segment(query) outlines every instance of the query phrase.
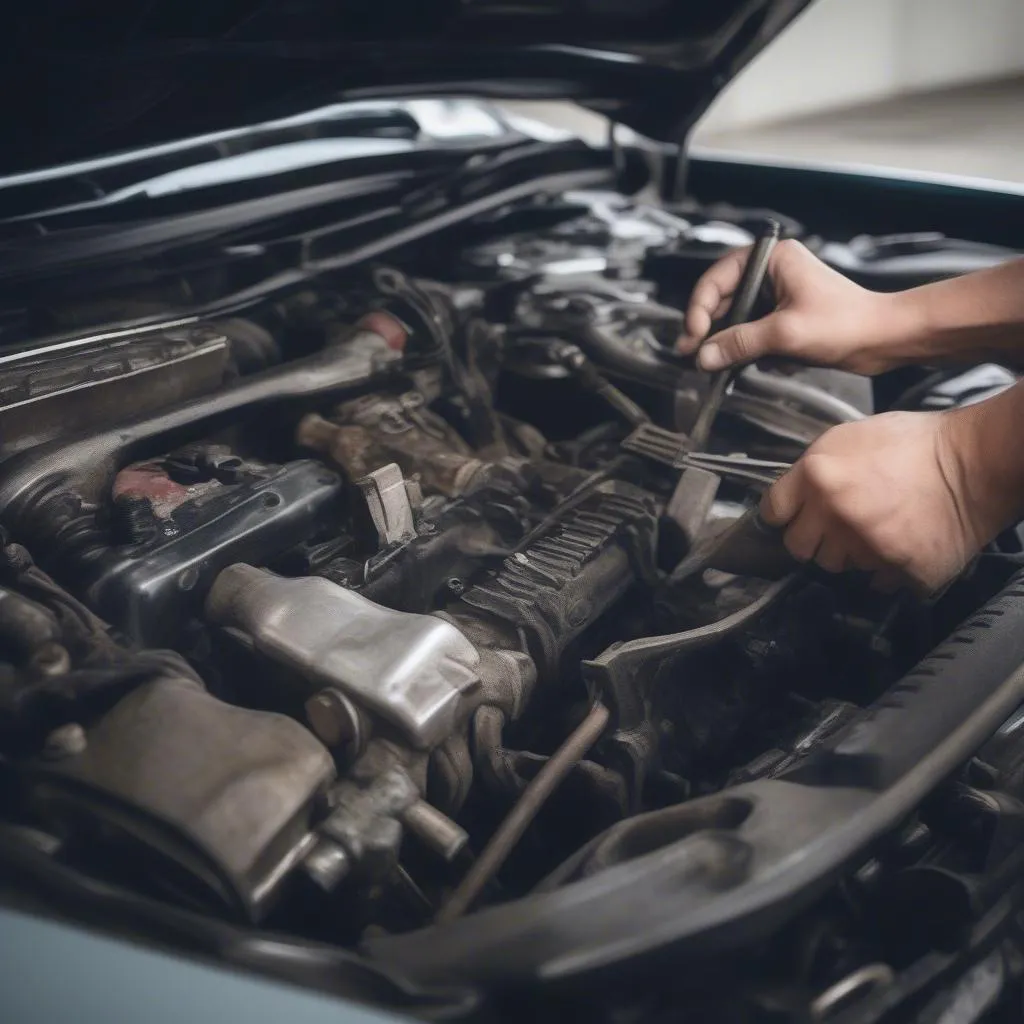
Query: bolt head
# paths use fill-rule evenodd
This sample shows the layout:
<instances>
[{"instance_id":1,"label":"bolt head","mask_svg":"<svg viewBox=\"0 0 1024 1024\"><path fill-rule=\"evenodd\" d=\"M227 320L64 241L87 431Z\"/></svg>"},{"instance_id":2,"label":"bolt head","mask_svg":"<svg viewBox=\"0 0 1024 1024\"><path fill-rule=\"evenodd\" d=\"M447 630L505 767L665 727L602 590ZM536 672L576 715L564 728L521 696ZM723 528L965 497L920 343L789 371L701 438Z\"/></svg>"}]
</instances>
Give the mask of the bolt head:
<instances>
[{"instance_id":1,"label":"bolt head","mask_svg":"<svg viewBox=\"0 0 1024 1024\"><path fill-rule=\"evenodd\" d=\"M342 846L328 840L320 839L304 860L303 868L312 881L325 892L331 892L341 882L351 869L352 865L351 859Z\"/></svg>"},{"instance_id":2,"label":"bolt head","mask_svg":"<svg viewBox=\"0 0 1024 1024\"><path fill-rule=\"evenodd\" d=\"M309 698L305 705L306 718L312 731L332 751L350 753L357 750L361 743L362 728L358 712L346 696L337 690L329 688L320 691Z\"/></svg>"}]
</instances>

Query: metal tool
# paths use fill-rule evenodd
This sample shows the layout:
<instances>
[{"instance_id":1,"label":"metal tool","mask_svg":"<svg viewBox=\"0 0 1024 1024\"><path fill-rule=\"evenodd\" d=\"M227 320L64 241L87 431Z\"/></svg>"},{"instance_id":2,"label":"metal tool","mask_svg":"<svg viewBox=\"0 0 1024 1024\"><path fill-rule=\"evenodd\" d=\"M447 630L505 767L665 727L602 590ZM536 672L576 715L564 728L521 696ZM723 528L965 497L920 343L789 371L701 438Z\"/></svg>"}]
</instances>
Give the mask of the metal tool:
<instances>
[{"instance_id":1,"label":"metal tool","mask_svg":"<svg viewBox=\"0 0 1024 1024\"><path fill-rule=\"evenodd\" d=\"M767 275L771 255L780 237L782 227L777 221L769 219L755 241L737 287L729 310L720 329L731 327L749 321ZM700 451L705 447L729 386L736 372L733 367L714 373L709 390L703 400L690 436L692 451Z\"/></svg>"},{"instance_id":2,"label":"metal tool","mask_svg":"<svg viewBox=\"0 0 1024 1024\"><path fill-rule=\"evenodd\" d=\"M778 580L798 570L802 565L786 549L783 539L784 531L768 525L761 516L759 509L755 507L745 513L712 539L704 553L705 567L729 573L746 575L768 580Z\"/></svg>"},{"instance_id":3,"label":"metal tool","mask_svg":"<svg viewBox=\"0 0 1024 1024\"><path fill-rule=\"evenodd\" d=\"M769 486L792 468L792 463L752 458L742 453L736 453L716 455L703 452L690 452L680 459L681 466L699 468L714 472L724 478L746 481Z\"/></svg>"},{"instance_id":4,"label":"metal tool","mask_svg":"<svg viewBox=\"0 0 1024 1024\"><path fill-rule=\"evenodd\" d=\"M690 439L685 435L649 423L636 428L621 444L623 450L674 469L699 468L714 472L723 477L769 485L791 468L791 463L752 458L743 453L715 454L690 450Z\"/></svg>"},{"instance_id":5,"label":"metal tool","mask_svg":"<svg viewBox=\"0 0 1024 1024\"><path fill-rule=\"evenodd\" d=\"M677 582L711 569L738 575L749 576L773 581L782 579L800 569L801 565L786 549L783 540L783 531L767 525L756 507L749 510L722 530L699 541L672 573L672 581Z\"/></svg>"},{"instance_id":6,"label":"metal tool","mask_svg":"<svg viewBox=\"0 0 1024 1024\"><path fill-rule=\"evenodd\" d=\"M687 436L651 423L647 423L639 426L627 437L622 441L621 446L625 451L676 469L681 467L682 461L690 447L690 441Z\"/></svg>"},{"instance_id":7,"label":"metal tool","mask_svg":"<svg viewBox=\"0 0 1024 1024\"><path fill-rule=\"evenodd\" d=\"M672 582L678 582L709 569L772 581L779 581L799 571L807 578L834 581L836 576L812 563L801 563L790 554L784 543L784 529L771 526L764 521L758 508L754 506L724 529L697 543L672 573ZM928 606L934 605L970 567L970 565L932 593L917 592L917 599ZM864 570L848 569L842 575L845 579L858 580L865 586L870 585L872 573Z\"/></svg>"}]
</instances>

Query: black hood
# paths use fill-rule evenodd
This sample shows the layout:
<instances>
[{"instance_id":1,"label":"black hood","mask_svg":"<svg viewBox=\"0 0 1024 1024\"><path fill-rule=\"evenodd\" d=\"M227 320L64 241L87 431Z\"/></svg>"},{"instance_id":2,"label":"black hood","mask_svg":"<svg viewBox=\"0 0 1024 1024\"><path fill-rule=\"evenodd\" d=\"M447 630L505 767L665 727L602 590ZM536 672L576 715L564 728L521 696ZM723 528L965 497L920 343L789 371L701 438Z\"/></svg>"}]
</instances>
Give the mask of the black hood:
<instances>
[{"instance_id":1,"label":"black hood","mask_svg":"<svg viewBox=\"0 0 1024 1024\"><path fill-rule=\"evenodd\" d=\"M256 123L336 101L430 94L575 100L656 139L680 141L721 88L810 2L805 0L406 0L90 0L30 0L7 7L4 30L7 54L0 63L0 174L24 171Z\"/></svg>"}]
</instances>

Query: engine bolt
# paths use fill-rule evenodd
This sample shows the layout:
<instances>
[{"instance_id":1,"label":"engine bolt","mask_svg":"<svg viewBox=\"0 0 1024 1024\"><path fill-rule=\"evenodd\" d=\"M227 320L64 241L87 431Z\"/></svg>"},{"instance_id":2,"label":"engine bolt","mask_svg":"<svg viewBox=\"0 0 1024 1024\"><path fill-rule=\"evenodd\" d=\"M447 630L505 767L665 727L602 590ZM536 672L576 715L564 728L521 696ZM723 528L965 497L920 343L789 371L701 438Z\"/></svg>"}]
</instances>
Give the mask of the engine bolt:
<instances>
[{"instance_id":1,"label":"engine bolt","mask_svg":"<svg viewBox=\"0 0 1024 1024\"><path fill-rule=\"evenodd\" d=\"M458 597L462 596L466 589L464 582L457 577L452 577L446 581L447 588L451 595Z\"/></svg>"},{"instance_id":2,"label":"engine bolt","mask_svg":"<svg viewBox=\"0 0 1024 1024\"><path fill-rule=\"evenodd\" d=\"M364 738L363 724L358 711L344 694L334 688L326 688L311 696L305 704L306 717L312 731L332 752L351 760L361 752Z\"/></svg>"},{"instance_id":3,"label":"engine bolt","mask_svg":"<svg viewBox=\"0 0 1024 1024\"><path fill-rule=\"evenodd\" d=\"M86 734L82 726L77 723L69 723L55 729L47 736L42 753L43 757L50 760L56 760L78 755L85 751L87 744Z\"/></svg>"},{"instance_id":4,"label":"engine bolt","mask_svg":"<svg viewBox=\"0 0 1024 1024\"><path fill-rule=\"evenodd\" d=\"M331 892L350 871L353 862L343 847L321 837L303 861L303 869L315 884L326 892Z\"/></svg>"}]
</instances>

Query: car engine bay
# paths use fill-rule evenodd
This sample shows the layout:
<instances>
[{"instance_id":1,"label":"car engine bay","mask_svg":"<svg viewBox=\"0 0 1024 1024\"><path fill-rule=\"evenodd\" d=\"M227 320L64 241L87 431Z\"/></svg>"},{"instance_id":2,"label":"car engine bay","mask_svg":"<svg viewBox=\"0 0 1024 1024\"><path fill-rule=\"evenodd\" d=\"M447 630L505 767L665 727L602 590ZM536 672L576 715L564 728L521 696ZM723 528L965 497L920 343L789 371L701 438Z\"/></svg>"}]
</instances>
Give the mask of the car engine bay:
<instances>
[{"instance_id":1,"label":"car engine bay","mask_svg":"<svg viewBox=\"0 0 1024 1024\"><path fill-rule=\"evenodd\" d=\"M683 991L698 1021L851 1020L846 1011L925 992L924 972L984 944L1019 854L1024 817L1019 667L1024 658L1024 545L1015 531L998 540L939 600L924 602L800 568L772 577L691 566L686 557L729 526L827 428L890 408L943 409L987 397L1017 380L1008 369L920 370L887 391L849 373L778 364L747 367L736 377L704 446L689 441L709 380L674 350L690 289L717 257L752 240L765 211L650 203L594 189L513 204L477 220L457 247L429 241L221 317L180 317L98 334L82 332L0 357L0 771L0 864L17 885L62 913L226 963L429 1019L667 1021ZM784 230L866 285L893 289L1009 258L995 247L935 247L915 238L825 240L777 213Z\"/></svg>"}]
</instances>

